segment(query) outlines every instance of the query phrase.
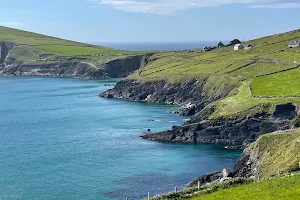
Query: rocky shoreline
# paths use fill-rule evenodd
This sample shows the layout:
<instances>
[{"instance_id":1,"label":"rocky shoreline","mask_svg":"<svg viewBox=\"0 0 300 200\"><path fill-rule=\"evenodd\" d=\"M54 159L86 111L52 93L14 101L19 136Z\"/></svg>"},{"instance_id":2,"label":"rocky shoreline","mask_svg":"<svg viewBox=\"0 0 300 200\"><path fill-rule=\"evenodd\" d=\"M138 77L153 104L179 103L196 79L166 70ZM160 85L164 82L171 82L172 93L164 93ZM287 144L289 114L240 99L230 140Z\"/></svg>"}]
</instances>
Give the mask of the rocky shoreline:
<instances>
[{"instance_id":1,"label":"rocky shoreline","mask_svg":"<svg viewBox=\"0 0 300 200\"><path fill-rule=\"evenodd\" d=\"M225 97L234 89L232 84L232 88L228 87L223 91L222 95L213 93L207 96L204 85L207 83L207 77L201 81L193 80L183 84L170 84L164 81L144 82L133 80L122 80L112 89L100 94L101 97L112 98L117 98L132 101L142 101L163 104L174 104L179 105L183 108L178 112L185 116L192 116L191 120L186 122L180 126L175 126L170 130L152 134L148 134L141 136L144 139L168 142L196 143L222 144L227 148L233 148L244 149L250 143L255 141L260 135L279 130L285 130L291 128L290 120L296 116L295 109L297 108L292 105L289 112L285 113L286 109L280 110L280 105L273 114L268 114L262 110L258 112L243 118L238 117L230 118L221 118L213 120L206 120L214 110L204 113L201 117L194 115L202 110L205 106L212 102ZM283 111L283 115L279 114Z\"/></svg>"},{"instance_id":2,"label":"rocky shoreline","mask_svg":"<svg viewBox=\"0 0 300 200\"><path fill-rule=\"evenodd\" d=\"M180 126L173 126L171 130L164 131L159 133L147 134L140 137L144 139L167 142L198 143L223 144L225 148L238 149L244 149L243 153L235 165L232 170L225 169L221 172L210 173L202 176L188 184L188 187L193 186L199 182L203 184L214 182L218 182L238 177L259 179L259 174L257 173L258 165L255 150L246 147L251 143L256 141L260 135L280 130L286 130L292 128L291 121L297 114L297 107L290 103L276 106L274 113L271 114L266 112L262 109L246 117L222 118L214 120L206 120L215 110L203 112L202 116L195 115L207 105L212 102L225 97L234 90L234 85L229 85L220 96L215 93L211 93L208 97L204 86L209 79L205 78L201 81L195 79L183 84L170 84L164 81L144 82L133 80L123 80L117 83L115 87L99 95L106 98L117 98L132 101L142 101L163 104L173 104L180 105L183 109L179 112L181 115L192 116L191 120L186 122Z\"/></svg>"}]
</instances>

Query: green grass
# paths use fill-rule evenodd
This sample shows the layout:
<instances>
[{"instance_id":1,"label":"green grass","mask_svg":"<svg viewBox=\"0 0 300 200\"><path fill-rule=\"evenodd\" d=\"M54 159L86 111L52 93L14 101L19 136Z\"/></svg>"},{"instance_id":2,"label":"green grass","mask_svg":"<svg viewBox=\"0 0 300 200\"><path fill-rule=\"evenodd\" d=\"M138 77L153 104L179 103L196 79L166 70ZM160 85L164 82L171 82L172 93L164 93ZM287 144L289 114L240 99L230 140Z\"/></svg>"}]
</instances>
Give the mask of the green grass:
<instances>
[{"instance_id":1,"label":"green grass","mask_svg":"<svg viewBox=\"0 0 300 200\"><path fill-rule=\"evenodd\" d=\"M270 73L276 72L281 70L288 69L294 67L294 65L290 64L274 63L256 62L256 63L240 69L229 74L232 76L242 76L251 78L255 78L257 76L264 75Z\"/></svg>"},{"instance_id":2,"label":"green grass","mask_svg":"<svg viewBox=\"0 0 300 200\"><path fill-rule=\"evenodd\" d=\"M219 189L218 191L208 194L201 195L191 198L191 200L263 200L298 200L300 195L300 175L295 175L293 176L279 178L258 182L251 184L236 186L231 188L225 189Z\"/></svg>"},{"instance_id":3,"label":"green grass","mask_svg":"<svg viewBox=\"0 0 300 200\"><path fill-rule=\"evenodd\" d=\"M249 85L251 81L247 80L242 82L241 86L238 89L236 94L231 96L212 103L208 105L205 109L209 109L211 107L215 107L215 111L210 117L210 119L215 119L223 116L230 117L237 117L235 116L244 117L260 111L265 111L269 113L273 112L276 104L282 104L290 102L294 102L296 105L300 105L300 98L296 97L289 97L291 98L281 97L267 98L253 97L251 93Z\"/></svg>"},{"instance_id":4,"label":"green grass","mask_svg":"<svg viewBox=\"0 0 300 200\"><path fill-rule=\"evenodd\" d=\"M273 96L277 97L292 96L300 96L300 70L299 68L297 69L291 70L266 76L258 77L254 78L252 84L251 82L251 86L252 94L256 96Z\"/></svg>"},{"instance_id":5,"label":"green grass","mask_svg":"<svg viewBox=\"0 0 300 200\"><path fill-rule=\"evenodd\" d=\"M154 55L151 62L128 77L130 79L145 81L166 80L172 83L186 82L192 79L201 79L204 77L210 77L210 86L203 89L208 94L217 94L226 87L229 79L220 77L231 77L234 81L237 88L230 93L231 96L212 103L204 109L215 107L215 112L210 116L210 120L224 116L229 117L246 116L263 110L272 113L276 104L291 102L300 105L300 70L283 71L292 68L298 65L300 52L300 48L290 49L286 46L289 42L297 39L300 40L300 30L297 30L283 34L270 36L253 40L249 42L255 46L252 50L246 50L234 51L232 47L227 47L214 50L210 52L164 52ZM226 86L220 87L220 80ZM237 91L236 95L233 91Z\"/></svg>"},{"instance_id":6,"label":"green grass","mask_svg":"<svg viewBox=\"0 0 300 200\"><path fill-rule=\"evenodd\" d=\"M36 48L37 48L44 51L58 54L69 55L116 55L118 54L120 55L141 54L146 52L135 52L125 51L107 48L103 48L87 46L86 47L82 46L74 46L56 45L37 45Z\"/></svg>"},{"instance_id":7,"label":"green grass","mask_svg":"<svg viewBox=\"0 0 300 200\"><path fill-rule=\"evenodd\" d=\"M67 45L86 46L86 44L81 43L62 39L54 37L44 35L15 29L6 27L0 26L0 41L7 41L14 42L18 44L34 45L43 44L54 44Z\"/></svg>"},{"instance_id":8,"label":"green grass","mask_svg":"<svg viewBox=\"0 0 300 200\"><path fill-rule=\"evenodd\" d=\"M10 56L16 59L16 60L24 62L26 64L32 63L36 62L39 58L39 55L43 54L44 52L40 50L30 46L25 45L21 45L16 47L15 48L13 52L12 52Z\"/></svg>"},{"instance_id":9,"label":"green grass","mask_svg":"<svg viewBox=\"0 0 300 200\"><path fill-rule=\"evenodd\" d=\"M212 75L216 73L221 74L227 74L233 77L237 77L254 78L259 75L267 74L293 67L299 60L299 50L295 49L291 50L286 47L288 43L296 39L300 39L300 31L298 30L279 35L281 36L276 35L258 39L248 42L255 46L252 50L246 50L234 51L232 47L227 47L214 50L210 52L189 52L185 51L181 52L163 52L154 56L152 61L129 78L132 78L146 81L153 80L163 80L178 79L179 76L184 77L188 80L194 77L201 76L201 74ZM245 67L244 66L245 64L256 62L255 64Z\"/></svg>"},{"instance_id":10,"label":"green grass","mask_svg":"<svg viewBox=\"0 0 300 200\"><path fill-rule=\"evenodd\" d=\"M281 132L276 132L264 135L259 138L256 142L251 144L250 147L252 149L257 153L256 155L258 159L258 163L259 167L258 166L259 173L261 178L266 179L274 176L278 176L278 172L282 174L283 173L287 173L299 170L300 154L300 129L295 129L297 130L293 130Z\"/></svg>"},{"instance_id":11,"label":"green grass","mask_svg":"<svg viewBox=\"0 0 300 200\"><path fill-rule=\"evenodd\" d=\"M9 41L21 45L23 49L29 47L31 52L33 47L41 51L49 53L67 55L72 55L70 56L79 55L111 55L118 56L129 55L144 54L149 52L143 51L126 51L114 49L98 46L76 42L58 38L30 32L26 31L19 30L6 27L0 26L0 41Z\"/></svg>"}]
</instances>

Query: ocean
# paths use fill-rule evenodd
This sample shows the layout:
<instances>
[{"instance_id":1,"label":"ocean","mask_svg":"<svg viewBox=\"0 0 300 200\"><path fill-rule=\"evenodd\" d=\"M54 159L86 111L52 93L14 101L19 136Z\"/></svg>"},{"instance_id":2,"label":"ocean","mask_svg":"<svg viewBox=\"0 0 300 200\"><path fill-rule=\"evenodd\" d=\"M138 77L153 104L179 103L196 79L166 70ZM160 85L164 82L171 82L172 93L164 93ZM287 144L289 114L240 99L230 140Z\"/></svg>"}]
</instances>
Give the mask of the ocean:
<instances>
[{"instance_id":1,"label":"ocean","mask_svg":"<svg viewBox=\"0 0 300 200\"><path fill-rule=\"evenodd\" d=\"M110 42L95 42L91 44L118 49L127 50L137 50L135 51L142 50L156 51L161 50L184 50L197 49L202 48L206 46L217 46L217 45L219 41L198 41L194 42L131 42L133 43L127 42L114 42L116 43Z\"/></svg>"},{"instance_id":2,"label":"ocean","mask_svg":"<svg viewBox=\"0 0 300 200\"><path fill-rule=\"evenodd\" d=\"M114 84L119 79L95 80L89 80L62 78L30 77L0 77L0 199L41 200L39 199L55 200L59 199L70 200L78 199L93 200L142 199L149 192L151 196L172 190L176 187L182 188L190 181L203 174L232 167L242 152L235 150L225 150L222 146L210 145L174 144L143 140L139 138L149 127L153 133L169 129L174 125L179 125L188 118L169 113L179 108L174 106L132 102L112 99L98 98L98 94L110 88L104 84Z\"/></svg>"}]
</instances>

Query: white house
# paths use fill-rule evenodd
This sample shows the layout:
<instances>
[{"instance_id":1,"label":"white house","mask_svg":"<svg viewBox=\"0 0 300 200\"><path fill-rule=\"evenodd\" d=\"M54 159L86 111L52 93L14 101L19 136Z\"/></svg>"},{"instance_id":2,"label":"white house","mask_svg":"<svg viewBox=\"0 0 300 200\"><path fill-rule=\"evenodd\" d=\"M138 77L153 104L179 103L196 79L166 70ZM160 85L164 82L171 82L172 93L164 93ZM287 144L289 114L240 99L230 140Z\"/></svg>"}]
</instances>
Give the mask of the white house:
<instances>
[{"instance_id":1,"label":"white house","mask_svg":"<svg viewBox=\"0 0 300 200\"><path fill-rule=\"evenodd\" d=\"M237 44L234 46L234 50L237 50L235 51L245 48L241 45L243 44Z\"/></svg>"},{"instance_id":2,"label":"white house","mask_svg":"<svg viewBox=\"0 0 300 200\"><path fill-rule=\"evenodd\" d=\"M291 42L288 44L289 49L290 48L295 48L300 46L300 41L296 41L298 40Z\"/></svg>"}]
</instances>

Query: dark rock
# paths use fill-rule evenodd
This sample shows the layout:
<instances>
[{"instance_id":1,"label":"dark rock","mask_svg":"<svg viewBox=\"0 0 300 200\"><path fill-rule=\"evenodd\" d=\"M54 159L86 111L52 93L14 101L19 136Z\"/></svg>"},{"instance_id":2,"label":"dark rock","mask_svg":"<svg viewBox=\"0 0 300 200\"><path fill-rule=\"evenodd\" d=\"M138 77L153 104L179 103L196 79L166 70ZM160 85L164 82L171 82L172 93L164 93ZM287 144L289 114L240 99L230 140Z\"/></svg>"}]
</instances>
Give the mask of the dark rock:
<instances>
[{"instance_id":1,"label":"dark rock","mask_svg":"<svg viewBox=\"0 0 300 200\"><path fill-rule=\"evenodd\" d=\"M194 187L198 185L198 182L200 182L200 185L205 185L203 184L211 183L218 180L222 180L220 179L223 178L222 172L213 172L215 173L210 173L203 175L189 183L187 186L188 187Z\"/></svg>"},{"instance_id":2,"label":"dark rock","mask_svg":"<svg viewBox=\"0 0 300 200\"><path fill-rule=\"evenodd\" d=\"M286 119L290 120L294 119L297 115L297 107L292 103L288 103L286 104L282 104L276 105L275 110L273 114L273 117L282 119Z\"/></svg>"},{"instance_id":3,"label":"dark rock","mask_svg":"<svg viewBox=\"0 0 300 200\"><path fill-rule=\"evenodd\" d=\"M168 141L190 143L201 143L222 144L227 146L227 148L244 148L250 143L256 140L260 135L278 130L283 130L291 128L290 122L287 120L282 120L276 119L270 116L266 116L263 118L257 118L229 119L224 119L224 118L213 121L207 121L203 123L195 123L191 124L185 123L185 126L176 126L172 128L172 130L165 131L158 133L144 135L143 138L146 139L161 141Z\"/></svg>"}]
</instances>

